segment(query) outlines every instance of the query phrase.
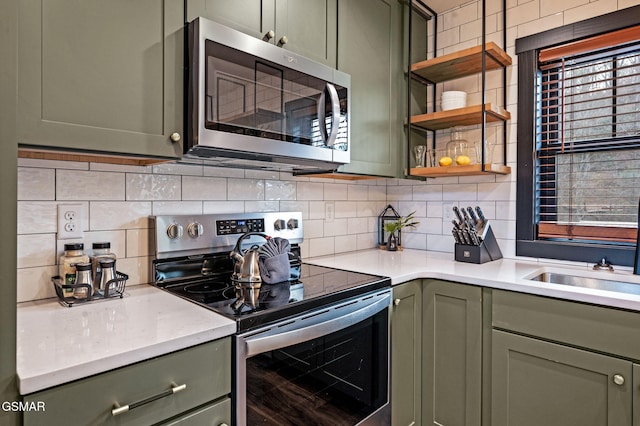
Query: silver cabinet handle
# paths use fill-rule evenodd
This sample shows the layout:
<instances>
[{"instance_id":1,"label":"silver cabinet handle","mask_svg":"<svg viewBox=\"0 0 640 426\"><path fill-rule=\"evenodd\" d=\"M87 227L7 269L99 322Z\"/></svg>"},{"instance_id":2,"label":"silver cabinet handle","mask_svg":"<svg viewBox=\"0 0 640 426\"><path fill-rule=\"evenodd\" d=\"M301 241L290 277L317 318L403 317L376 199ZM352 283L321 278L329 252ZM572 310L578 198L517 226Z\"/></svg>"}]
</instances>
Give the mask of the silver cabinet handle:
<instances>
[{"instance_id":1,"label":"silver cabinet handle","mask_svg":"<svg viewBox=\"0 0 640 426\"><path fill-rule=\"evenodd\" d=\"M620 386L624 384L625 382L625 380L623 376L619 374L617 374L613 376L613 381L615 384Z\"/></svg>"},{"instance_id":2,"label":"silver cabinet handle","mask_svg":"<svg viewBox=\"0 0 640 426\"><path fill-rule=\"evenodd\" d=\"M394 305L397 306L401 303L401 299L397 298L398 299L394 299Z\"/></svg>"},{"instance_id":3,"label":"silver cabinet handle","mask_svg":"<svg viewBox=\"0 0 640 426\"><path fill-rule=\"evenodd\" d=\"M165 391L158 394L133 403L121 406L117 403L114 404L114 408L111 410L112 416L116 416L124 413L157 400L177 393L186 389L186 383L181 385L172 385L171 389Z\"/></svg>"},{"instance_id":4,"label":"silver cabinet handle","mask_svg":"<svg viewBox=\"0 0 640 426\"><path fill-rule=\"evenodd\" d=\"M181 138L181 137L180 133L175 132L170 135L170 140L173 142L180 142Z\"/></svg>"},{"instance_id":5,"label":"silver cabinet handle","mask_svg":"<svg viewBox=\"0 0 640 426\"><path fill-rule=\"evenodd\" d=\"M286 36L282 36L279 40L277 44L280 47L288 43L288 38Z\"/></svg>"},{"instance_id":6,"label":"silver cabinet handle","mask_svg":"<svg viewBox=\"0 0 640 426\"><path fill-rule=\"evenodd\" d=\"M274 30L269 30L263 37L263 41L268 41L275 37L275 33Z\"/></svg>"}]
</instances>

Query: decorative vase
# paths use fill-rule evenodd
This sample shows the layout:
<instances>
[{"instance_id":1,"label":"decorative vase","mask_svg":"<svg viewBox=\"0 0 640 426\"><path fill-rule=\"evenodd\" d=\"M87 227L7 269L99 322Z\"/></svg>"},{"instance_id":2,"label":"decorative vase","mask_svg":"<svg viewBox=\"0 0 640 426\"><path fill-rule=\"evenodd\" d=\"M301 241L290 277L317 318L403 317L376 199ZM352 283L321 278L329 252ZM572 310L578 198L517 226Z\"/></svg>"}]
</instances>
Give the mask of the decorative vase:
<instances>
[{"instance_id":1,"label":"decorative vase","mask_svg":"<svg viewBox=\"0 0 640 426\"><path fill-rule=\"evenodd\" d=\"M398 243L397 238L395 233L389 234L389 238L387 244L387 250L390 251L397 251L398 249Z\"/></svg>"}]
</instances>

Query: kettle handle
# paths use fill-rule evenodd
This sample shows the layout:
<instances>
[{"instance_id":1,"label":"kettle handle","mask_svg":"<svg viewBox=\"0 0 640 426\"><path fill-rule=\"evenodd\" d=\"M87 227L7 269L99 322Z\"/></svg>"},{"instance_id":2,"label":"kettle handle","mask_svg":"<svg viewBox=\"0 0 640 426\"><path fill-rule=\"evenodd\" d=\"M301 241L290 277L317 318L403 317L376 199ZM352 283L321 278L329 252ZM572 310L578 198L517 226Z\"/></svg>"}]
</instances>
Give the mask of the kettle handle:
<instances>
[{"instance_id":1,"label":"kettle handle","mask_svg":"<svg viewBox=\"0 0 640 426\"><path fill-rule=\"evenodd\" d=\"M237 242L232 251L233 252L241 253L240 252L241 242L246 238L247 238L254 235L261 236L267 240L269 240L271 237L266 234L259 232L247 232L238 238Z\"/></svg>"}]
</instances>

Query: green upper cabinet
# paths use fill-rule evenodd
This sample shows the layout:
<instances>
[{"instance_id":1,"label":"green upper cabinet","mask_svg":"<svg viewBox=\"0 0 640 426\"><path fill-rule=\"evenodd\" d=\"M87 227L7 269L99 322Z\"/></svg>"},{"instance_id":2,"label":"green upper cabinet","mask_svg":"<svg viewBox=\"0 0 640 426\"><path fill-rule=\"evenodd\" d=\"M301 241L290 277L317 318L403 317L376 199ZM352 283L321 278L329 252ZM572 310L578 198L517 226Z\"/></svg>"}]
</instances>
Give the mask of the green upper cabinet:
<instances>
[{"instance_id":1,"label":"green upper cabinet","mask_svg":"<svg viewBox=\"0 0 640 426\"><path fill-rule=\"evenodd\" d=\"M400 160L404 143L403 124L406 100L405 95L406 91L402 63L403 42L402 19L403 9L401 3L396 0L351 0L340 2L338 6L338 69L351 75L351 94L350 121L351 163L338 168L340 172L380 176L399 177L402 173Z\"/></svg>"},{"instance_id":2,"label":"green upper cabinet","mask_svg":"<svg viewBox=\"0 0 640 426\"><path fill-rule=\"evenodd\" d=\"M187 20L191 21L197 17L202 16L287 49L313 60L332 66L336 65L337 19L337 0L187 0Z\"/></svg>"},{"instance_id":3,"label":"green upper cabinet","mask_svg":"<svg viewBox=\"0 0 640 426\"><path fill-rule=\"evenodd\" d=\"M18 103L18 138L21 148L56 148L81 152L114 154L161 158L179 158L182 154L183 96L184 5L182 0L114 0L107 2L95 0L61 0L57 1L23 0L19 2Z\"/></svg>"}]
</instances>

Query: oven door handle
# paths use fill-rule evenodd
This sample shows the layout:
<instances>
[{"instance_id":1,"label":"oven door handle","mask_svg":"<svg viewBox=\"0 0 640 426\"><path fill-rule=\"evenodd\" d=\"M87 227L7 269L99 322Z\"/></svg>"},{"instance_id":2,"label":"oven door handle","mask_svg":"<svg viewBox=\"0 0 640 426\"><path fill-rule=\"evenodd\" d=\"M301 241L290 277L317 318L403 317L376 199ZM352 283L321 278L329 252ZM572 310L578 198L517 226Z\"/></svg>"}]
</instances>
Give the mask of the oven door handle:
<instances>
[{"instance_id":1,"label":"oven door handle","mask_svg":"<svg viewBox=\"0 0 640 426\"><path fill-rule=\"evenodd\" d=\"M390 291L385 292L330 307L323 311L310 313L292 320L286 320L263 331L252 334L244 338L244 355L247 357L322 337L356 324L388 308L391 300Z\"/></svg>"}]
</instances>

